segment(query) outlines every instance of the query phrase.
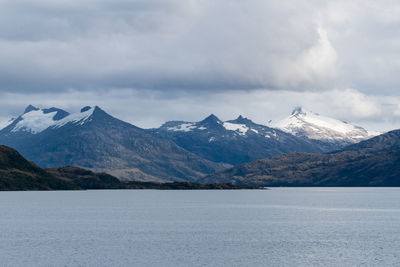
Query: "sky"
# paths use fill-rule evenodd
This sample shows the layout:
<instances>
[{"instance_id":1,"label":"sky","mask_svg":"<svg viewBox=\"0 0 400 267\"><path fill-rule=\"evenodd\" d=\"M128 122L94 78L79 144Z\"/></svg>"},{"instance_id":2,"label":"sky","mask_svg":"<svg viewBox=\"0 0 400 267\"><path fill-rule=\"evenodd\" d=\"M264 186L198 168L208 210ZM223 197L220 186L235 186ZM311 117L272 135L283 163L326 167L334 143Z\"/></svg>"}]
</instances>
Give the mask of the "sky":
<instances>
[{"instance_id":1,"label":"sky","mask_svg":"<svg viewBox=\"0 0 400 267\"><path fill-rule=\"evenodd\" d=\"M386 131L400 127L400 52L400 2L393 0L338 0L334 1L312 0L274 1L270 0L44 0L0 0L0 125L12 117L18 116L28 104L44 107L55 106L73 112L87 105L98 105L112 115L144 128L157 127L167 120L198 121L212 113L224 120L234 119L240 114L262 124L288 116L294 107L301 106L312 111L363 126L371 130Z\"/></svg>"}]
</instances>

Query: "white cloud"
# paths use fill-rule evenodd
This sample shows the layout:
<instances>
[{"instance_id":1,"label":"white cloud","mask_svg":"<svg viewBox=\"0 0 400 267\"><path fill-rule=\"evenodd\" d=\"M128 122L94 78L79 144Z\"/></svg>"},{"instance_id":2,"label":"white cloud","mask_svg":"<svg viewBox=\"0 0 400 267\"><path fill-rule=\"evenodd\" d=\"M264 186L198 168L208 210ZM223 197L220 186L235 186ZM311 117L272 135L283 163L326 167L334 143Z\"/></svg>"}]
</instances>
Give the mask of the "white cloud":
<instances>
[{"instance_id":1,"label":"white cloud","mask_svg":"<svg viewBox=\"0 0 400 267\"><path fill-rule=\"evenodd\" d=\"M393 113L394 116L399 117L400 117L400 104L398 104L395 109Z\"/></svg>"},{"instance_id":2,"label":"white cloud","mask_svg":"<svg viewBox=\"0 0 400 267\"><path fill-rule=\"evenodd\" d=\"M318 34L318 38L313 46L312 46L299 55L296 60L282 62L282 66L278 68L276 74L279 78L282 88L288 88L286 89L297 88L309 88L308 86L313 85L317 89L326 88L328 82L334 82L334 78L336 78L336 68L337 54L328 37L327 32L322 27L318 27L317 30Z\"/></svg>"},{"instance_id":3,"label":"white cloud","mask_svg":"<svg viewBox=\"0 0 400 267\"><path fill-rule=\"evenodd\" d=\"M341 110L345 113L340 115L344 116L345 115L350 118L365 119L369 119L378 118L381 114L382 111L380 106L381 104L377 100L358 91L353 89L348 89L344 90L336 90L326 93L328 99L330 99L337 110Z\"/></svg>"}]
</instances>

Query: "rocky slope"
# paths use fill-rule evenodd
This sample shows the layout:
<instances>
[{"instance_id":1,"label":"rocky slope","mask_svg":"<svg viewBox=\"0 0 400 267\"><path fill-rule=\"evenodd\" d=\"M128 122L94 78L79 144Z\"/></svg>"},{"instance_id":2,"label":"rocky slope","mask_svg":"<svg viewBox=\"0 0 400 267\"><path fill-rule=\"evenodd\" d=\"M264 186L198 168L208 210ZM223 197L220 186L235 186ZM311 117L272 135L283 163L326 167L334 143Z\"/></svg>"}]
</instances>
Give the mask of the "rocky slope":
<instances>
[{"instance_id":1,"label":"rocky slope","mask_svg":"<svg viewBox=\"0 0 400 267\"><path fill-rule=\"evenodd\" d=\"M215 162L222 162L234 165L252 161L252 160L280 155L292 152L320 152L322 151L318 145L307 139L299 138L285 132L262 125L257 124L246 118L239 116L237 119L223 122L213 114L203 120L198 122L169 121L157 129L152 129L151 132L174 142L185 149L194 153L199 156Z\"/></svg>"},{"instance_id":2,"label":"rocky slope","mask_svg":"<svg viewBox=\"0 0 400 267\"><path fill-rule=\"evenodd\" d=\"M262 186L400 186L400 130L396 130L347 147L337 152L326 154L318 154L296 153L290 154L269 159L264 159L241 165L206 177L200 182L209 183L221 183L248 184Z\"/></svg>"}]
</instances>

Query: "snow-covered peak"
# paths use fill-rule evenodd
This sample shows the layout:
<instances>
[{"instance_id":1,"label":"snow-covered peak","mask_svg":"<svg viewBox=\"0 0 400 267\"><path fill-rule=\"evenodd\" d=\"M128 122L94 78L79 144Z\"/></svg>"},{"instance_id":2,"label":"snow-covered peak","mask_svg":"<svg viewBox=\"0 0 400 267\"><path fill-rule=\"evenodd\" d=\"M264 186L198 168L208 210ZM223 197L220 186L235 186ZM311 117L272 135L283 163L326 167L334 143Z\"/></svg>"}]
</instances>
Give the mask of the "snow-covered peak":
<instances>
[{"instance_id":1,"label":"snow-covered peak","mask_svg":"<svg viewBox=\"0 0 400 267\"><path fill-rule=\"evenodd\" d=\"M292 134L299 136L307 137L311 139L317 140L334 142L337 141L343 141L353 143L366 139L374 135L376 133L369 132L363 128L339 120L324 116L318 114L300 107L296 107L289 117L273 125L275 127Z\"/></svg>"},{"instance_id":2,"label":"snow-covered peak","mask_svg":"<svg viewBox=\"0 0 400 267\"><path fill-rule=\"evenodd\" d=\"M82 125L90 118L94 111L96 107L86 107L77 113L70 114L63 110L55 108L43 109L37 108L31 105L29 105L25 110L23 114L9 123L6 128L10 127L10 132L21 132L19 131L27 132L32 134L36 134L41 132L51 127L57 128L65 125L69 123L79 124Z\"/></svg>"}]
</instances>

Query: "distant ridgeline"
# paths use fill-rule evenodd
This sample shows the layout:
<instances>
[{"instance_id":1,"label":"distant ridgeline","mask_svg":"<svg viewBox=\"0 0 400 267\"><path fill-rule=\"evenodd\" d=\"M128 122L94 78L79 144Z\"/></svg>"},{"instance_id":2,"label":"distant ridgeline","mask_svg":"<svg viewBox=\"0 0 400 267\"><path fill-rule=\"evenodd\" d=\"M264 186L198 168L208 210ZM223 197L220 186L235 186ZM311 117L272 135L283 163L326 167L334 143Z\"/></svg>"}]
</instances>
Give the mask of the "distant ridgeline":
<instances>
[{"instance_id":1,"label":"distant ridgeline","mask_svg":"<svg viewBox=\"0 0 400 267\"><path fill-rule=\"evenodd\" d=\"M59 108L42 109L29 105L24 113L15 119L10 120L7 126L0 130L0 143L17 149L22 155L42 168L56 168L66 166L76 166L98 172L104 172L124 180L163 182L174 181L184 182L201 181L206 176L240 164L295 152L322 153L341 149L345 146L367 139L374 135L363 128L296 108L288 118L272 127L257 124L241 116L234 120L223 121L212 115L201 121L197 122L169 121L159 128L145 130L115 118L108 114L98 107L83 107L80 112L71 114Z\"/></svg>"}]
</instances>

